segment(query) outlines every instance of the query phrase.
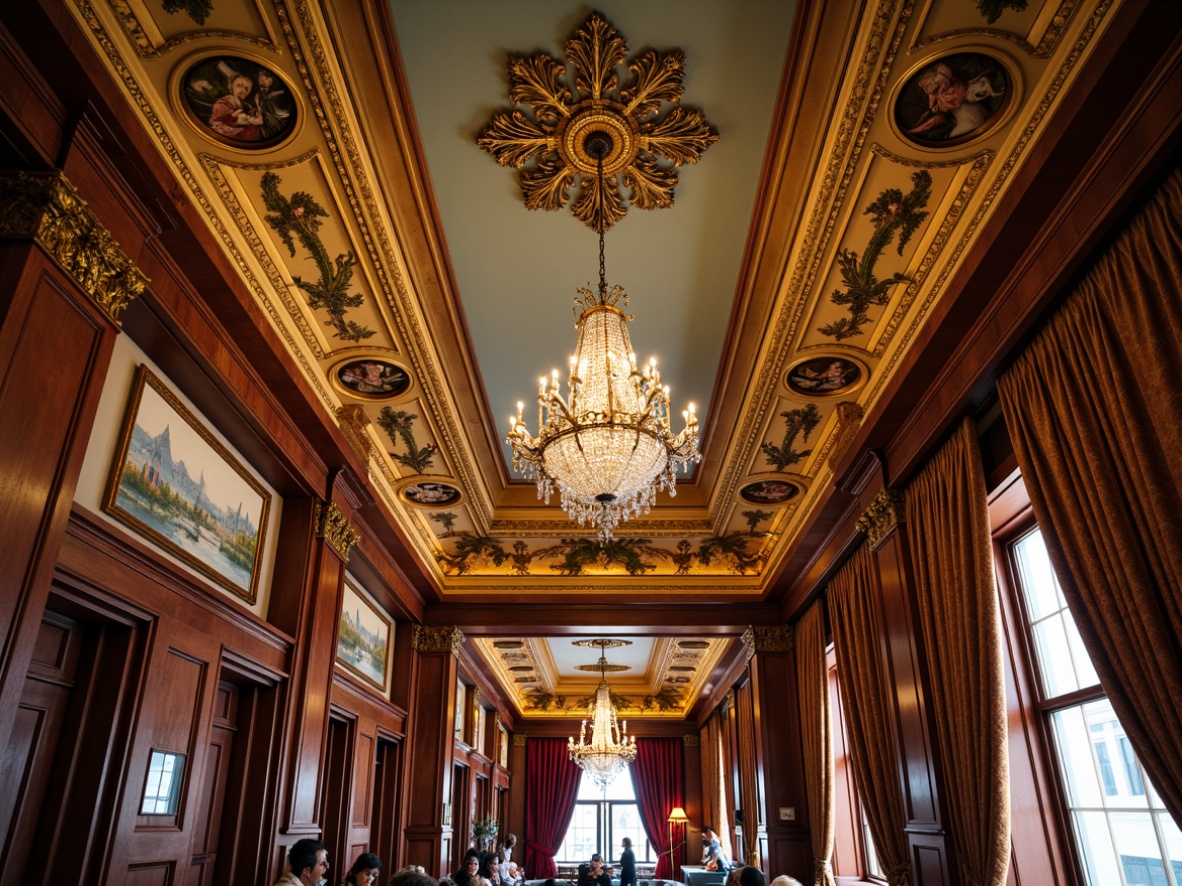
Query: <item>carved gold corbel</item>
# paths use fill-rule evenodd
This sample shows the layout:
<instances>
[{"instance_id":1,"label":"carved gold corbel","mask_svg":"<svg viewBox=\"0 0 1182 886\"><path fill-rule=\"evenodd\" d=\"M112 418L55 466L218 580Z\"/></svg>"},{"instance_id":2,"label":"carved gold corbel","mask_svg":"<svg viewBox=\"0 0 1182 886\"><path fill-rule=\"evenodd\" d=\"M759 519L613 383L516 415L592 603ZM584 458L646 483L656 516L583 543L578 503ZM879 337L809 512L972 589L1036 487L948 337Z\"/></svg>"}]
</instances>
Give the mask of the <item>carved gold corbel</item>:
<instances>
[{"instance_id":1,"label":"carved gold corbel","mask_svg":"<svg viewBox=\"0 0 1182 886\"><path fill-rule=\"evenodd\" d=\"M856 522L856 529L864 533L873 548L882 540L898 525L905 523L905 507L903 494L899 491L891 489L883 489L878 493L865 512Z\"/></svg>"},{"instance_id":2,"label":"carved gold corbel","mask_svg":"<svg viewBox=\"0 0 1182 886\"><path fill-rule=\"evenodd\" d=\"M344 562L348 563L350 550L360 539L360 533L353 527L335 502L330 502L326 507L317 501L314 513L314 521L317 537L323 539L338 555Z\"/></svg>"},{"instance_id":3,"label":"carved gold corbel","mask_svg":"<svg viewBox=\"0 0 1182 886\"><path fill-rule=\"evenodd\" d=\"M463 636L462 632L455 626L433 626L413 625L412 648L418 653L450 653L458 657L460 653Z\"/></svg>"},{"instance_id":4,"label":"carved gold corbel","mask_svg":"<svg viewBox=\"0 0 1182 886\"><path fill-rule=\"evenodd\" d=\"M110 232L97 220L77 191L60 171L45 172L0 172L0 239L31 239L45 249L88 295L117 323L119 313L132 301L141 296L149 280L122 251Z\"/></svg>"}]
</instances>

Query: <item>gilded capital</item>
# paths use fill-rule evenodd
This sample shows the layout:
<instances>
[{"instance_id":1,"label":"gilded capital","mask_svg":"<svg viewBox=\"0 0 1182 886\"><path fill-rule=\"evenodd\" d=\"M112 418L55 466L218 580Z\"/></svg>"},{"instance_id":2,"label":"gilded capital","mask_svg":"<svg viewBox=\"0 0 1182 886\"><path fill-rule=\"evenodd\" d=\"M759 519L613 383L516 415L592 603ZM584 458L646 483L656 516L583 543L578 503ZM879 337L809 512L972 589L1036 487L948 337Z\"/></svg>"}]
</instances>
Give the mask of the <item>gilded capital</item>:
<instances>
[{"instance_id":1,"label":"gilded capital","mask_svg":"<svg viewBox=\"0 0 1182 886\"><path fill-rule=\"evenodd\" d=\"M129 303L142 295L148 280L123 251L110 233L94 216L71 183L58 171L45 172L0 172L0 239L32 239L48 252L88 295L114 320Z\"/></svg>"},{"instance_id":2,"label":"gilded capital","mask_svg":"<svg viewBox=\"0 0 1182 886\"><path fill-rule=\"evenodd\" d=\"M753 632L754 653L791 652L794 647L794 633L791 626L774 626L770 627L755 627L748 629Z\"/></svg>"},{"instance_id":3,"label":"gilded capital","mask_svg":"<svg viewBox=\"0 0 1182 886\"><path fill-rule=\"evenodd\" d=\"M512 737L512 743L514 747L525 747L528 736L526 733L514 733Z\"/></svg>"},{"instance_id":4,"label":"gilded capital","mask_svg":"<svg viewBox=\"0 0 1182 886\"><path fill-rule=\"evenodd\" d=\"M360 533L353 527L335 502L331 502L325 507L318 502L314 514L317 537L322 538L338 555L344 562L348 562L350 550L360 539Z\"/></svg>"},{"instance_id":5,"label":"gilded capital","mask_svg":"<svg viewBox=\"0 0 1182 886\"><path fill-rule=\"evenodd\" d=\"M431 626L415 625L413 629L412 646L415 651L421 653L450 653L455 656L459 656L463 637L462 633L456 626Z\"/></svg>"},{"instance_id":6,"label":"gilded capital","mask_svg":"<svg viewBox=\"0 0 1182 886\"><path fill-rule=\"evenodd\" d=\"M683 743L683 747L699 747L700 743L699 735L695 734L683 734L682 737Z\"/></svg>"},{"instance_id":7,"label":"gilded capital","mask_svg":"<svg viewBox=\"0 0 1182 886\"><path fill-rule=\"evenodd\" d=\"M872 547L876 545L898 525L905 523L905 508L903 494L899 491L885 488L878 493L865 512L856 522L856 528L866 534Z\"/></svg>"},{"instance_id":8,"label":"gilded capital","mask_svg":"<svg viewBox=\"0 0 1182 886\"><path fill-rule=\"evenodd\" d=\"M754 628L749 626L740 637L740 641L743 645L745 661L749 661L755 655L755 637Z\"/></svg>"}]
</instances>

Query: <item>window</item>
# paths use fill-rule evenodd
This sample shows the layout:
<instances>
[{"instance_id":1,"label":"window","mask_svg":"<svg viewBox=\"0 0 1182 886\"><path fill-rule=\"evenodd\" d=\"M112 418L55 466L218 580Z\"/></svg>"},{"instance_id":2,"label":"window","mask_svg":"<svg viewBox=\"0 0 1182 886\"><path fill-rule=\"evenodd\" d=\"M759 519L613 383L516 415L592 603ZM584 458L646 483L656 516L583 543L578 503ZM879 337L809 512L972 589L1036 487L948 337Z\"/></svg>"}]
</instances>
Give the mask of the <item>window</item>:
<instances>
[{"instance_id":1,"label":"window","mask_svg":"<svg viewBox=\"0 0 1182 886\"><path fill-rule=\"evenodd\" d=\"M176 815L179 807L180 788L184 769L185 755L157 750L152 750L141 803L140 815Z\"/></svg>"},{"instance_id":2,"label":"window","mask_svg":"<svg viewBox=\"0 0 1182 886\"><path fill-rule=\"evenodd\" d=\"M608 864L618 859L623 837L629 837L638 863L656 863L656 853L647 838L642 824L631 778L628 774L621 774L602 792L582 772L573 818L555 859L561 864L578 864L588 861L593 853L600 853Z\"/></svg>"},{"instance_id":3,"label":"window","mask_svg":"<svg viewBox=\"0 0 1182 886\"><path fill-rule=\"evenodd\" d=\"M1099 683L1052 569L1041 532L1036 526L1009 543L1007 553L1025 623L1040 694L1039 708L1053 747L1080 866L1089 886L1182 886L1182 837L1144 773Z\"/></svg>"}]
</instances>

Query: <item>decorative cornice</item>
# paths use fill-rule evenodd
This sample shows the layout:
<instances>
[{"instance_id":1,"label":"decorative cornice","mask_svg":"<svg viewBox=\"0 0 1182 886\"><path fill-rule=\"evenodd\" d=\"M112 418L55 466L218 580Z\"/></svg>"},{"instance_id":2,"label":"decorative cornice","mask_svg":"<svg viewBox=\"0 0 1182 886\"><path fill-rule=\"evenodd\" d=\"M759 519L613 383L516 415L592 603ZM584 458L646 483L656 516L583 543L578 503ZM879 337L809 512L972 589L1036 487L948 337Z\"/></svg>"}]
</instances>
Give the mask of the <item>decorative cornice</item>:
<instances>
[{"instance_id":1,"label":"decorative cornice","mask_svg":"<svg viewBox=\"0 0 1182 886\"><path fill-rule=\"evenodd\" d=\"M900 491L885 488L878 493L865 512L856 522L856 529L866 534L871 545L875 546L897 526L905 522L905 508L903 495Z\"/></svg>"},{"instance_id":2,"label":"decorative cornice","mask_svg":"<svg viewBox=\"0 0 1182 886\"><path fill-rule=\"evenodd\" d=\"M88 295L117 323L119 311L141 295L149 281L121 249L109 231L100 224L72 184L58 171L45 172L0 172L0 239L32 239L48 252Z\"/></svg>"},{"instance_id":3,"label":"decorative cornice","mask_svg":"<svg viewBox=\"0 0 1182 886\"><path fill-rule=\"evenodd\" d=\"M464 637L462 632L456 626L431 626L413 625L412 648L419 653L450 653L458 657Z\"/></svg>"},{"instance_id":4,"label":"decorative cornice","mask_svg":"<svg viewBox=\"0 0 1182 886\"><path fill-rule=\"evenodd\" d=\"M755 653L755 637L754 628L749 626L740 637L740 641L743 646L745 662L749 662Z\"/></svg>"},{"instance_id":5,"label":"decorative cornice","mask_svg":"<svg viewBox=\"0 0 1182 886\"><path fill-rule=\"evenodd\" d=\"M836 404L835 408L837 423L836 431L832 436L833 441L827 457L827 462L830 470L834 470L844 457L848 449L858 432L864 415L864 408L855 401L844 401Z\"/></svg>"},{"instance_id":6,"label":"decorative cornice","mask_svg":"<svg viewBox=\"0 0 1182 886\"><path fill-rule=\"evenodd\" d=\"M374 448L372 441L368 434L367 429L372 422L364 407L356 404L340 406L336 413L339 425L346 440L362 464L368 467Z\"/></svg>"},{"instance_id":7,"label":"decorative cornice","mask_svg":"<svg viewBox=\"0 0 1182 886\"><path fill-rule=\"evenodd\" d=\"M348 562L350 549L360 540L360 533L353 527L335 502L330 502L326 507L317 502L314 514L314 521L317 537L323 539L338 555L344 562Z\"/></svg>"},{"instance_id":8,"label":"decorative cornice","mask_svg":"<svg viewBox=\"0 0 1182 886\"><path fill-rule=\"evenodd\" d=\"M683 747L700 747L700 742L698 734L683 734L682 737L683 743Z\"/></svg>"},{"instance_id":9,"label":"decorative cornice","mask_svg":"<svg viewBox=\"0 0 1182 886\"><path fill-rule=\"evenodd\" d=\"M754 633L753 644L755 653L790 652L794 649L794 632L791 626L774 626L770 627L753 627L748 630Z\"/></svg>"},{"instance_id":10,"label":"decorative cornice","mask_svg":"<svg viewBox=\"0 0 1182 886\"><path fill-rule=\"evenodd\" d=\"M514 747L525 747L527 742L528 734L526 733L514 733L512 736L512 743Z\"/></svg>"}]
</instances>

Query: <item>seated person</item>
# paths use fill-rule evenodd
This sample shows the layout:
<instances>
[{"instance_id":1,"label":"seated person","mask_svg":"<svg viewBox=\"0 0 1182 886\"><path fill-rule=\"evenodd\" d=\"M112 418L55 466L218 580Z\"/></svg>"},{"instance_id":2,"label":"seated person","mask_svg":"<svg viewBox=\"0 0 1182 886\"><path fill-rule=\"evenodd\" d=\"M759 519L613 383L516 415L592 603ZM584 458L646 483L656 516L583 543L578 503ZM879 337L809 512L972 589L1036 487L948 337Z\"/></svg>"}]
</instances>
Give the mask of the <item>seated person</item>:
<instances>
[{"instance_id":1,"label":"seated person","mask_svg":"<svg viewBox=\"0 0 1182 886\"><path fill-rule=\"evenodd\" d=\"M580 865L577 886L611 886L611 875L605 870L602 856L597 853L592 855L590 863L586 865Z\"/></svg>"},{"instance_id":2,"label":"seated person","mask_svg":"<svg viewBox=\"0 0 1182 886\"><path fill-rule=\"evenodd\" d=\"M479 872L481 859L478 851L474 849L469 849L462 860L460 868L452 875L452 879L456 886L481 886Z\"/></svg>"},{"instance_id":3,"label":"seated person","mask_svg":"<svg viewBox=\"0 0 1182 886\"><path fill-rule=\"evenodd\" d=\"M730 872L727 878L725 886L765 886L766 882L764 875L760 869L752 866L745 866L736 868Z\"/></svg>"},{"instance_id":4,"label":"seated person","mask_svg":"<svg viewBox=\"0 0 1182 886\"><path fill-rule=\"evenodd\" d=\"M500 882L499 867L496 854L491 852L484 854L480 861L478 874L488 886L501 886Z\"/></svg>"},{"instance_id":5,"label":"seated person","mask_svg":"<svg viewBox=\"0 0 1182 886\"><path fill-rule=\"evenodd\" d=\"M703 825L701 836L704 851L701 864L707 871L726 871L729 867L729 862L720 844L717 834L710 825Z\"/></svg>"}]
</instances>

